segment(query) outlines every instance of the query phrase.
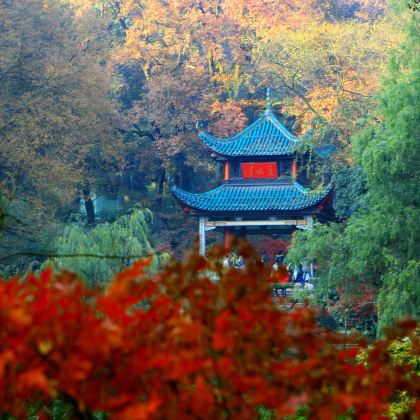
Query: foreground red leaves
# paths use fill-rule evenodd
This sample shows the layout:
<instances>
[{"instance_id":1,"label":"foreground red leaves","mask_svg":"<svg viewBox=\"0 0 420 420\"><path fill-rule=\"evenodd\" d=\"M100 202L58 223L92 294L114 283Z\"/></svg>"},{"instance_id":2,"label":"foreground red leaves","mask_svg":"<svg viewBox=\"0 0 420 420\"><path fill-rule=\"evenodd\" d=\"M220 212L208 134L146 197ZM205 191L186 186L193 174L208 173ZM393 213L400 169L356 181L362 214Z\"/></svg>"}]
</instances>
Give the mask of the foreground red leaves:
<instances>
[{"instance_id":1,"label":"foreground red leaves","mask_svg":"<svg viewBox=\"0 0 420 420\"><path fill-rule=\"evenodd\" d=\"M118 275L105 292L87 290L72 274L54 274L47 270L38 278L31 276L25 281L13 280L0 282L0 412L23 417L29 404L40 401L40 413L54 398L61 397L73 402L79 414L103 410L118 419L256 418L258 406L275 409L279 417L293 413L300 405L307 405L309 418L332 419L347 412L356 418L371 418L384 415L400 390L413 397L419 394L420 384L413 379L411 365L395 366L391 364L387 340L370 346L367 364L355 363L359 350L368 346L361 340L352 339L354 346L346 346L347 338L317 329L313 310L305 309L285 313L272 304L265 271L258 259L249 258L243 272L225 268L192 254L183 264L174 262L151 279L143 273L147 263L141 262ZM409 334L416 325L412 321L400 324L401 334ZM418 344L413 336L413 350L419 352ZM245 258L250 256L249 249L242 249Z\"/></svg>"}]
</instances>

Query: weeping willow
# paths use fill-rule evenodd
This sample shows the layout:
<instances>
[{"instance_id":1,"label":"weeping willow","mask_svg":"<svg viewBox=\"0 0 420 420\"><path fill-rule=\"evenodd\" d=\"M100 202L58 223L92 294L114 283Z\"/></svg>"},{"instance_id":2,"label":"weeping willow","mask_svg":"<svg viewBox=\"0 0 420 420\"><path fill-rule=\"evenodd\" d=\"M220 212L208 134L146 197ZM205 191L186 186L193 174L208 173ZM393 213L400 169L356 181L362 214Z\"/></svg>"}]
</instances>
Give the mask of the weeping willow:
<instances>
[{"instance_id":1,"label":"weeping willow","mask_svg":"<svg viewBox=\"0 0 420 420\"><path fill-rule=\"evenodd\" d=\"M160 267L165 255L158 255L154 250L151 232L151 227L153 220L153 213L149 210L135 210L131 214L120 217L112 223L105 223L89 229L77 222L65 227L61 236L55 240L55 249L58 254L72 255L95 254L99 256L121 256L125 258L98 258L76 257L62 257L50 262L56 269L70 271L80 276L88 285L93 287L105 285L119 271L142 257L151 257L150 272L154 272Z\"/></svg>"}]
</instances>

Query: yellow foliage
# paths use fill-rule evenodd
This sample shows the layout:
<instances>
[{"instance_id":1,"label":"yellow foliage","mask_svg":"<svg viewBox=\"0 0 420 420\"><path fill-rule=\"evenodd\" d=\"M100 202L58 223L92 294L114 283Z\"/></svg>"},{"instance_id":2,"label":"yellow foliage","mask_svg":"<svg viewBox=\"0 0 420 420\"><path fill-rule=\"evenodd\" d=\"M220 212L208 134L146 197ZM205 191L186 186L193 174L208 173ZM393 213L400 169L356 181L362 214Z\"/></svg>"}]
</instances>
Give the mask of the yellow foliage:
<instances>
[{"instance_id":1,"label":"yellow foliage","mask_svg":"<svg viewBox=\"0 0 420 420\"><path fill-rule=\"evenodd\" d=\"M3 182L8 190L15 192L15 197L20 206L28 210L24 216L32 215L24 223L30 225L32 233L40 226L47 224L51 229L58 209L76 198L78 188L93 178L86 160L94 154L98 164L118 160L119 135L114 131L111 120L116 106L111 97L113 70L109 64L108 55L110 50L106 35L106 26L90 9L84 8L76 18L72 10L60 1L52 0L21 0L10 2L0 2L0 25L3 29L0 50L0 125L1 134L0 165L2 169Z\"/></svg>"}]
</instances>

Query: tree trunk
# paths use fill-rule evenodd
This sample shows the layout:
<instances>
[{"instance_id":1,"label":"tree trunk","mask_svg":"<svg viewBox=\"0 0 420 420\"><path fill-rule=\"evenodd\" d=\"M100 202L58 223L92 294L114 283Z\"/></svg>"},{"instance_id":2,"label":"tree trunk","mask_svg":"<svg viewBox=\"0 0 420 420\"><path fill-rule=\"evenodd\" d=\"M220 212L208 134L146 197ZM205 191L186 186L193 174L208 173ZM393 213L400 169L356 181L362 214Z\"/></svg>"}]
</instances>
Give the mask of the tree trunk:
<instances>
[{"instance_id":1,"label":"tree trunk","mask_svg":"<svg viewBox=\"0 0 420 420\"><path fill-rule=\"evenodd\" d=\"M157 188L157 200L156 200L159 205L161 204L163 196L163 193L164 185L166 177L166 170L165 168L161 166L159 169L158 179Z\"/></svg>"},{"instance_id":2,"label":"tree trunk","mask_svg":"<svg viewBox=\"0 0 420 420\"><path fill-rule=\"evenodd\" d=\"M91 195L90 194L90 189L83 189L83 197L85 202L85 206L87 217L87 225L91 225L95 224L96 220L95 215L95 211Z\"/></svg>"}]
</instances>

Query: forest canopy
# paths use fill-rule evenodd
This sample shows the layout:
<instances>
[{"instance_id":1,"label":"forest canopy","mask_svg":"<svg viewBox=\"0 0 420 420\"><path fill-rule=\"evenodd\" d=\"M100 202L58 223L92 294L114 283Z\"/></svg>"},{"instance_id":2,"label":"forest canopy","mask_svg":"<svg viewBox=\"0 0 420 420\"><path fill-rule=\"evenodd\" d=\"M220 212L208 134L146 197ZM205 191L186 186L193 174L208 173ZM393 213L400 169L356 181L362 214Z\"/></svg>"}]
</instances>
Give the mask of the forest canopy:
<instances>
[{"instance_id":1,"label":"forest canopy","mask_svg":"<svg viewBox=\"0 0 420 420\"><path fill-rule=\"evenodd\" d=\"M419 393L420 243L420 132L420 6L413 0L0 0L0 418L191 419L195 418L322 419L417 418L420 413ZM230 157L206 148L199 136L228 138L264 121L275 126L273 138L295 144L285 152L246 153L244 162L235 156L236 177L230 178ZM259 192L245 197L250 206L232 208L232 194L218 197L231 208L196 208L174 196L178 190L195 197L223 184L222 188ZM251 168L270 168L270 176L257 177ZM273 207L255 206L264 200L265 190ZM234 237L237 232L255 245ZM221 222L206 216L227 216ZM261 130L258 139L272 136ZM221 232L225 246L217 244Z\"/></svg>"},{"instance_id":2,"label":"forest canopy","mask_svg":"<svg viewBox=\"0 0 420 420\"><path fill-rule=\"evenodd\" d=\"M80 253L73 261L53 257L56 267L70 268L95 283L101 279L107 283L119 264L83 260L82 255L94 250L102 255L122 253L161 256L168 253L179 258L194 242L196 223L182 212L169 191L171 182L190 191L205 191L219 183L222 173L198 139L197 129L225 138L238 132L257 119L265 105L265 89L271 87L274 113L289 131L308 139L300 152L310 156L308 165L301 168L312 187L319 188L332 181L335 186L334 207L338 225L324 226L294 239L289 261L310 258L322 261L319 292L345 285L347 292L361 283L370 286L385 326L403 313L417 316L418 234L415 221L418 217L418 102L418 12L410 1L363 0L221 0L217 1L47 0L0 0L0 138L1 270L6 277L40 268L49 255ZM328 159L320 158L316 151L326 145L333 151ZM136 230L134 216L150 212L154 217L144 219ZM405 312L397 309L400 292L407 303Z\"/></svg>"},{"instance_id":3,"label":"forest canopy","mask_svg":"<svg viewBox=\"0 0 420 420\"><path fill-rule=\"evenodd\" d=\"M197 138L195 128L198 122L216 135L232 135L254 120L263 104L265 87L272 87L276 111L297 135L315 128L314 142L334 144L337 148L332 171L351 163L350 136L357 130L360 118L376 117L374 104L380 76L390 51L402 38L401 28L395 26L386 1L373 0L355 1L349 0L273 1L267 2L234 0L196 2L180 1L82 0L24 0L17 2L4 0L0 2L2 35L1 54L1 149L2 196L9 220L6 231L19 249L45 247L43 230L55 236L66 216L77 208L79 201L93 194L124 198L129 204L140 201L155 212L159 232L164 243L178 253L192 242L178 240L179 235L193 237L190 224L175 208L166 187L170 177L182 187L205 188L214 169ZM176 210L176 218L168 216Z\"/></svg>"}]
</instances>

